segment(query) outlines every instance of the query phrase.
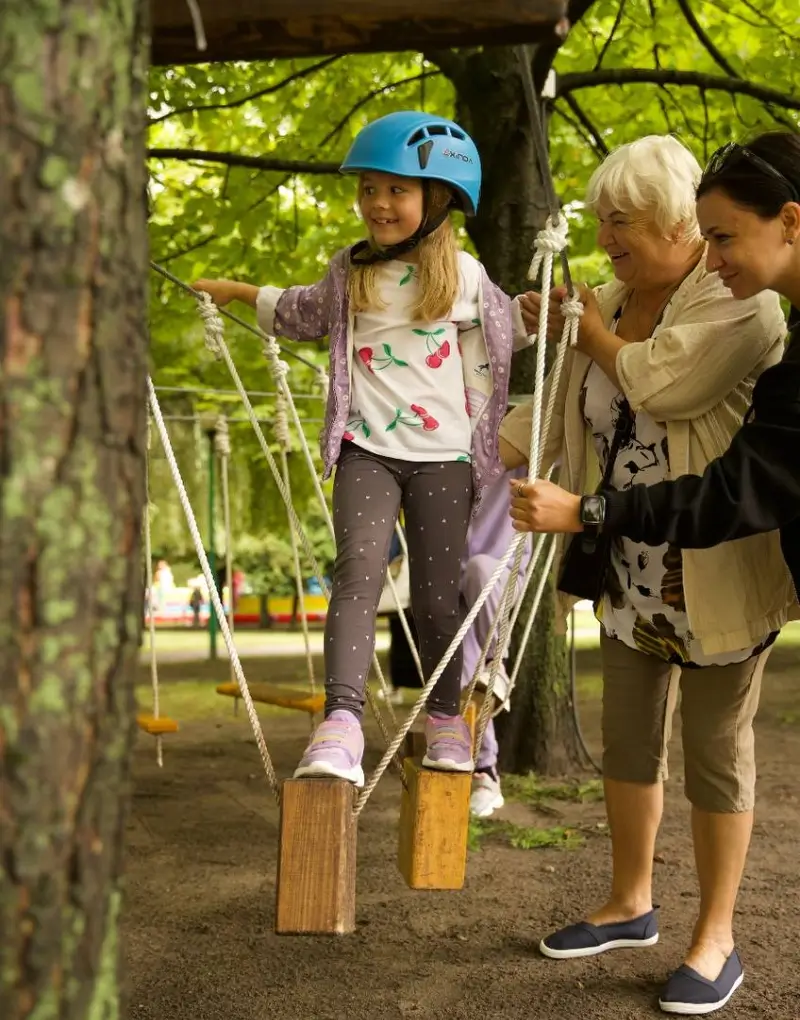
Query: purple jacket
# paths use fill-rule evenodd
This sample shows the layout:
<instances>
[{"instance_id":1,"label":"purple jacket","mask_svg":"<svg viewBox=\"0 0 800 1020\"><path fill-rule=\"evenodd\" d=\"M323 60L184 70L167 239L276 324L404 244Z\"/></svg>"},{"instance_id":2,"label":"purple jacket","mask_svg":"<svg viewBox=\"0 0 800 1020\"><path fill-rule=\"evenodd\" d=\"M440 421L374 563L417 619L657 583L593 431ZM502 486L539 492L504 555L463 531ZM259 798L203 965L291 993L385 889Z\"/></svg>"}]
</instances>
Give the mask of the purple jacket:
<instances>
[{"instance_id":1,"label":"purple jacket","mask_svg":"<svg viewBox=\"0 0 800 1020\"><path fill-rule=\"evenodd\" d=\"M333 256L327 275L317 284L285 288L263 287L259 292L257 305L259 324L268 334L300 341L310 341L329 336L330 366L330 388L320 446L326 479L337 462L350 408L350 349L352 345L352 316L349 311L347 289L349 266L349 249L343 249ZM478 502L485 487L500 477L504 469L498 453L499 427L507 408L510 363L515 335L519 337L521 328L514 329L511 301L489 278L482 266L476 263L480 270L481 321L483 361L474 365L474 387L464 380L470 397L470 411L473 428L472 451L473 489Z\"/></svg>"}]
</instances>

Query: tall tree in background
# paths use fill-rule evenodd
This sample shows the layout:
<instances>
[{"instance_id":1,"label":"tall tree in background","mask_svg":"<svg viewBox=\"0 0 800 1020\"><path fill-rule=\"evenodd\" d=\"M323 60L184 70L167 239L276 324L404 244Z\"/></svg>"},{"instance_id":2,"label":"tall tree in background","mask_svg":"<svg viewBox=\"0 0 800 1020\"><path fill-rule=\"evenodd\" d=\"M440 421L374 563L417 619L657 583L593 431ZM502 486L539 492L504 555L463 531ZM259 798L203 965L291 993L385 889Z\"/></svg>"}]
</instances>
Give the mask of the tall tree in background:
<instances>
[{"instance_id":1,"label":"tall tree in background","mask_svg":"<svg viewBox=\"0 0 800 1020\"><path fill-rule=\"evenodd\" d=\"M144 318L147 260L145 223L144 122L147 64L144 0L108 4L89 0L37 4L5 0L0 11L0 535L0 1015L5 1020L111 1020L119 1015L117 973L120 879L133 715L133 689L143 597L139 535L143 503L143 449L147 344Z\"/></svg>"},{"instance_id":2,"label":"tall tree in background","mask_svg":"<svg viewBox=\"0 0 800 1020\"><path fill-rule=\"evenodd\" d=\"M480 213L467 227L470 240L492 276L511 293L524 289L534 236L546 213L515 54L509 49L478 49L213 68L174 68L153 77L151 151L154 250L184 276L230 275L279 284L317 278L333 250L359 236L349 183L339 180L336 167L350 140L365 120L395 109L417 106L460 119L476 138L484 158L485 177ZM700 4L695 0L571 0L572 33L559 51L542 47L534 56L534 77L540 87L552 65L556 69L555 97L548 105L551 156L559 192L570 208L573 268L578 276L596 283L609 270L594 251L593 226L579 204L588 174L613 146L650 132L676 132L703 159L715 145L749 131L796 123L800 58L793 0L774 0L756 5L748 0ZM505 767L559 772L579 762L562 640L553 634L551 604L547 599L526 660L505 745ZM192 344L174 338L192 336L191 308L160 288L154 306L157 377L164 383L225 385L225 377L216 367L199 364ZM263 364L257 349L244 345L236 353L253 388L264 388ZM518 392L531 392L530 359L521 356L512 379ZM260 473L251 486L254 506L263 507L270 483ZM264 517L242 515L255 530L264 527ZM305 376L293 373L294 385L303 389Z\"/></svg>"}]
</instances>

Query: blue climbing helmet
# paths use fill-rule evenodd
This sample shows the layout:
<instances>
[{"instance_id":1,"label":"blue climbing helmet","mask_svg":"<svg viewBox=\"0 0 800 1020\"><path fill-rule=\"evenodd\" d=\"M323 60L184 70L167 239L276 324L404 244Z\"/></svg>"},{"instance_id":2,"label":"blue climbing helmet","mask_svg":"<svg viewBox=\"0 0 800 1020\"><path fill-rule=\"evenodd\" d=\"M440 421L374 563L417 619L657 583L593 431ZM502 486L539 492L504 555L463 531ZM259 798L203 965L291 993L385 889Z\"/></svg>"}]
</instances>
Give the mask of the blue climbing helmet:
<instances>
[{"instance_id":1,"label":"blue climbing helmet","mask_svg":"<svg viewBox=\"0 0 800 1020\"><path fill-rule=\"evenodd\" d=\"M468 134L457 124L447 119L416 111L402 111L389 114L369 124L358 134L340 168L342 174L354 174L369 170L425 180L440 181L452 188L459 207L468 215L474 215L478 208L481 186L481 163L477 148Z\"/></svg>"}]
</instances>

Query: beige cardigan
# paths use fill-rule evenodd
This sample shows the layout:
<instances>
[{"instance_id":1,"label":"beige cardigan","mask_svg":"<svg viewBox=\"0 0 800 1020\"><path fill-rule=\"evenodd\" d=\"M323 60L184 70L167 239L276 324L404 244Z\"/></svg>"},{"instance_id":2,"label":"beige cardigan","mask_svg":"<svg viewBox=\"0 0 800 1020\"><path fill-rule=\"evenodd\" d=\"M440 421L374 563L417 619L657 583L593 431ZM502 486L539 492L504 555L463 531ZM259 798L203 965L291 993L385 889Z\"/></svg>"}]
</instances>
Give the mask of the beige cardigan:
<instances>
[{"instance_id":1,"label":"beige cardigan","mask_svg":"<svg viewBox=\"0 0 800 1020\"><path fill-rule=\"evenodd\" d=\"M749 406L753 386L761 372L781 359L786 328L777 295L769 292L737 302L715 274L708 274L702 262L676 290L650 340L628 344L619 352L615 366L624 393L634 410L643 409L667 428L670 476L703 472L708 463L726 451ZM683 550L684 589L689 625L707 655L748 648L784 625L795 602L791 580L780 550L777 531L727 543L708 550ZM588 356L572 348L566 355L550 430L544 450L543 473L556 463L560 469L559 483L574 494L593 490L599 481L599 465L580 408L580 391L591 363ZM501 436L528 459L532 404L526 403L509 412L501 427ZM607 327L626 295L626 286L615 280L595 291ZM574 600L562 595L559 606L565 615ZM557 573L564 542L561 538L554 569ZM546 406L550 380L543 398Z\"/></svg>"}]
</instances>

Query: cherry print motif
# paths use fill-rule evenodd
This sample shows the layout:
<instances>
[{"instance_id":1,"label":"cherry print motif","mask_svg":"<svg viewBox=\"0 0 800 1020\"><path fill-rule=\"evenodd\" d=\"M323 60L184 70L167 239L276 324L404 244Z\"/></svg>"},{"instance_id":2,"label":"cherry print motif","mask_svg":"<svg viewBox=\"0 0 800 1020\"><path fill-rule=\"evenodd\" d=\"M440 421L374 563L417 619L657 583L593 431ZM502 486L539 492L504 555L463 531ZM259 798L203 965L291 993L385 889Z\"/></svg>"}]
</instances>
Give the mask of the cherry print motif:
<instances>
[{"instance_id":1,"label":"cherry print motif","mask_svg":"<svg viewBox=\"0 0 800 1020\"><path fill-rule=\"evenodd\" d=\"M441 328L431 331L416 328L411 331L416 335L426 337L426 347L429 352L425 360L426 364L429 368L436 369L440 367L444 359L450 356L451 352L450 343L446 339L440 342L437 338L445 333L445 327L439 327Z\"/></svg>"},{"instance_id":2,"label":"cherry print motif","mask_svg":"<svg viewBox=\"0 0 800 1020\"><path fill-rule=\"evenodd\" d=\"M368 371L373 374L377 371L385 369L392 365L398 367L408 367L408 363L396 357L393 353L390 344L382 343L383 355L376 355L371 347L364 347L359 349L357 353L359 358L364 364Z\"/></svg>"},{"instance_id":3,"label":"cherry print motif","mask_svg":"<svg viewBox=\"0 0 800 1020\"><path fill-rule=\"evenodd\" d=\"M401 424L411 427L422 427L423 431L433 431L439 428L439 422L420 405L412 404L410 407L413 417L408 416L402 408L397 408L395 417L385 429L386 432L393 431Z\"/></svg>"},{"instance_id":4,"label":"cherry print motif","mask_svg":"<svg viewBox=\"0 0 800 1020\"><path fill-rule=\"evenodd\" d=\"M371 430L363 416L357 415L348 420L346 426L346 430L343 435L343 440L352 441L359 429L362 431L364 438L369 438L371 434Z\"/></svg>"},{"instance_id":5,"label":"cherry print motif","mask_svg":"<svg viewBox=\"0 0 800 1020\"><path fill-rule=\"evenodd\" d=\"M400 281L399 286L405 286L414 278L415 274L415 269L414 265L406 264L406 271L403 277Z\"/></svg>"}]
</instances>

